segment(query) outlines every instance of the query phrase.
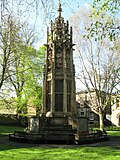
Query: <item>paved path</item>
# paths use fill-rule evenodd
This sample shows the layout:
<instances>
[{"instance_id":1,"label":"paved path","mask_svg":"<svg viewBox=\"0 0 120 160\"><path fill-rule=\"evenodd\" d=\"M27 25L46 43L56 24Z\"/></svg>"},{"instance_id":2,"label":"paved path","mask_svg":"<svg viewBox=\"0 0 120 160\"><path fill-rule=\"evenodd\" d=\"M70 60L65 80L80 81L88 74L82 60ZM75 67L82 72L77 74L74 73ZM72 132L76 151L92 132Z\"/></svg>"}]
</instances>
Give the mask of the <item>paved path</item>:
<instances>
[{"instance_id":1,"label":"paved path","mask_svg":"<svg viewBox=\"0 0 120 160\"><path fill-rule=\"evenodd\" d=\"M100 147L105 146L118 147L120 147L120 136L116 137L109 137L111 138L107 141L102 142L98 143L90 144L90 146L102 146Z\"/></svg>"},{"instance_id":2,"label":"paved path","mask_svg":"<svg viewBox=\"0 0 120 160\"><path fill-rule=\"evenodd\" d=\"M116 147L120 149L120 136L118 137L110 137L110 140L102 142L101 142L90 144L74 145L69 145L53 144L35 144L25 143L21 143L9 141L9 140L8 136L2 135L4 136L0 136L0 143L3 144L11 146L23 148L26 147L24 148L35 147L50 148L76 148L84 146L99 147L97 146L104 147L102 146L106 147L104 146Z\"/></svg>"}]
</instances>

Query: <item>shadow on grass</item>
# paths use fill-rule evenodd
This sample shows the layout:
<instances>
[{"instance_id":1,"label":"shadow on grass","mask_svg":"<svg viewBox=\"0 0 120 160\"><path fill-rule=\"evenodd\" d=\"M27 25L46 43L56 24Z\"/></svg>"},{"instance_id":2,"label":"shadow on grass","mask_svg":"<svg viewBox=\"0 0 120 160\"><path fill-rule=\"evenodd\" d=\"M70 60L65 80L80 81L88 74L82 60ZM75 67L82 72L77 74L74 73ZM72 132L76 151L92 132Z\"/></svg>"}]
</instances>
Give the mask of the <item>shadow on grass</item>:
<instances>
[{"instance_id":1,"label":"shadow on grass","mask_svg":"<svg viewBox=\"0 0 120 160\"><path fill-rule=\"evenodd\" d=\"M99 149L104 147L105 148L109 148L108 151L106 149L106 153L107 152L112 150L118 152L116 151L120 150L120 136L110 136L110 140L108 141L95 143L93 144L76 145L57 144L39 144L25 143L21 143L9 141L9 139L8 135L12 133L16 130L19 131L23 131L24 129L24 128L12 126L0 126L0 151L2 151L16 149L29 148L27 149L33 148L31 149L36 148L38 148L36 147L43 149L41 148L46 149L71 149L75 150L74 149L78 150L84 148L82 149L87 150L88 146L89 148L89 150L92 154L91 147L93 150L93 148L99 152ZM104 148L102 151L104 154L104 150L105 150ZM109 154L111 154L110 152Z\"/></svg>"},{"instance_id":2,"label":"shadow on grass","mask_svg":"<svg viewBox=\"0 0 120 160\"><path fill-rule=\"evenodd\" d=\"M0 143L0 159L9 160L32 160L73 160L81 160L79 159L86 160L100 160L98 159L104 160L102 159L111 160L115 160L119 159L120 155L120 146L104 146L106 145L100 146L99 147L97 142L96 146L92 146L85 144L87 145L64 145L46 144L28 144L5 141L8 143L4 144ZM100 142L98 143L101 144L105 142ZM7 136L4 137L8 138Z\"/></svg>"},{"instance_id":3,"label":"shadow on grass","mask_svg":"<svg viewBox=\"0 0 120 160\"><path fill-rule=\"evenodd\" d=\"M105 146L103 147L99 147L77 146L77 148L70 147L69 144L66 149L66 146L59 147L61 146L48 147L50 146L44 147L40 146L38 147L24 148L9 146L8 145L6 149L6 146L2 145L0 148L0 151L3 151L4 155L5 153L7 158L10 154L11 157L14 157L15 160L21 158L21 160L25 159L28 160L48 160L46 159L53 160L74 160L72 159L77 160L81 159L84 160L91 160L95 159L97 160L102 159L106 159L108 160L108 156L110 160L114 160L114 156L115 157L119 159L120 155L118 148L114 148ZM8 158L5 159L8 160ZM7 151L8 150L10 151Z\"/></svg>"},{"instance_id":4,"label":"shadow on grass","mask_svg":"<svg viewBox=\"0 0 120 160\"><path fill-rule=\"evenodd\" d=\"M76 148L75 149L88 147L93 148L97 148L106 147L106 148L108 147L114 150L120 150L120 136L116 137L110 137L110 140L108 141L94 143L88 144L80 144L82 145L69 144L70 145L63 143L59 144L51 143L46 144L42 143L41 144L27 143L22 143L11 141L9 141L9 136L7 135L2 135L4 134L0 135L0 151L5 150L13 149L28 148L38 147L43 148L50 148L48 149L55 148L61 148L72 149Z\"/></svg>"}]
</instances>

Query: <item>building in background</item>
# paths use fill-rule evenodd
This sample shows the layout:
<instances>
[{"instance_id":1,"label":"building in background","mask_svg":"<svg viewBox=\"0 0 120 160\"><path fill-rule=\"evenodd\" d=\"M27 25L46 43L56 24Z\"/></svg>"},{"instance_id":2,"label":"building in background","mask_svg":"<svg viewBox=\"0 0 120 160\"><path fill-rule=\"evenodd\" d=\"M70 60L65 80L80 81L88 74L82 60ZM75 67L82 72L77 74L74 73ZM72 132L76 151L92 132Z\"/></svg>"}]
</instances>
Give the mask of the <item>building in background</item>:
<instances>
[{"instance_id":1,"label":"building in background","mask_svg":"<svg viewBox=\"0 0 120 160\"><path fill-rule=\"evenodd\" d=\"M83 116L87 116L89 119L89 125L92 126L98 126L99 124L99 118L98 116L92 109L89 105L90 103L91 105L90 98L91 100L90 95L91 95L93 100L96 101L96 95L94 90L91 90L91 94L88 93L90 92L84 91L78 92L76 95L77 110L79 113L79 115ZM120 94L116 94L118 93L111 95L111 105L106 107L104 117L104 125L110 125L120 127ZM106 93L104 93L103 96L106 96Z\"/></svg>"},{"instance_id":2,"label":"building in background","mask_svg":"<svg viewBox=\"0 0 120 160\"><path fill-rule=\"evenodd\" d=\"M107 117L111 117L110 118L112 125L114 125L118 127L120 127L120 94L116 94L112 95L112 100L111 111L111 115L108 114Z\"/></svg>"},{"instance_id":3,"label":"building in background","mask_svg":"<svg viewBox=\"0 0 120 160\"><path fill-rule=\"evenodd\" d=\"M79 113L79 115L88 117L89 121L89 127L96 126L100 125L99 124L99 118L97 114L93 112L89 105L87 104L90 104L90 97L89 93L85 90L85 91L78 92L76 95L77 106L77 110ZM91 94L94 100L96 100L96 96L94 90L91 90Z\"/></svg>"}]
</instances>

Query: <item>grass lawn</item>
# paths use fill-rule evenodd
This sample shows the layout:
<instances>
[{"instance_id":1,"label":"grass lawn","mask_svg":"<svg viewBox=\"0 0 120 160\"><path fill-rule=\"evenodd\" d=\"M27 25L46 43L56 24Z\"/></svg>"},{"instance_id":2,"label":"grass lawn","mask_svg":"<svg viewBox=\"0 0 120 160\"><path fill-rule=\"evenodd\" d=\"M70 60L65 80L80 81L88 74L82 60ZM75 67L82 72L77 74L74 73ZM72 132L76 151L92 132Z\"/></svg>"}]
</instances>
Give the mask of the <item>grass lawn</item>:
<instances>
[{"instance_id":1,"label":"grass lawn","mask_svg":"<svg viewBox=\"0 0 120 160\"><path fill-rule=\"evenodd\" d=\"M102 147L86 147L78 146L78 148L46 148L42 147L24 148L16 148L13 147L0 144L0 160L81 160L116 160L120 158L120 148Z\"/></svg>"},{"instance_id":2,"label":"grass lawn","mask_svg":"<svg viewBox=\"0 0 120 160\"><path fill-rule=\"evenodd\" d=\"M7 135L14 132L15 130L18 131L24 131L24 128L20 127L12 126L0 126L0 136L3 135Z\"/></svg>"},{"instance_id":3,"label":"grass lawn","mask_svg":"<svg viewBox=\"0 0 120 160\"><path fill-rule=\"evenodd\" d=\"M107 131L108 135L113 136L120 136L120 131Z\"/></svg>"},{"instance_id":4,"label":"grass lawn","mask_svg":"<svg viewBox=\"0 0 120 160\"><path fill-rule=\"evenodd\" d=\"M21 147L18 145L17 147L15 146L4 145L0 143L0 160L116 160L120 159L120 147L108 147L102 146L104 147L93 147L77 146L77 145L73 148L72 146L72 148L68 146L65 149L64 145L58 147L58 146L54 145L52 149L52 144L50 148L39 146L41 147L29 147L25 148ZM10 127L6 127L0 126L0 134L7 134L13 131L14 130L23 130L22 128ZM112 130L110 134L113 135ZM118 133L120 137L120 132L118 132Z\"/></svg>"}]
</instances>

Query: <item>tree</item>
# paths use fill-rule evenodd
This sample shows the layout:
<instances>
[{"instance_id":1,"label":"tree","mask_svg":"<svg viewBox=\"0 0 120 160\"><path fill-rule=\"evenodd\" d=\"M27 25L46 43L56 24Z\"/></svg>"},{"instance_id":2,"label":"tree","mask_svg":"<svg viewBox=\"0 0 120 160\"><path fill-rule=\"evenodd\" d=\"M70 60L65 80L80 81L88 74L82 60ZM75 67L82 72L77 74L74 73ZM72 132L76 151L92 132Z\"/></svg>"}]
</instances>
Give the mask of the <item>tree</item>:
<instances>
[{"instance_id":1,"label":"tree","mask_svg":"<svg viewBox=\"0 0 120 160\"><path fill-rule=\"evenodd\" d=\"M109 14L113 15L111 16L115 16L115 14L119 12L120 1L112 0L93 0L93 7L98 9L97 10L98 12L97 13L98 15L101 11L105 11L105 12L109 11Z\"/></svg>"},{"instance_id":2,"label":"tree","mask_svg":"<svg viewBox=\"0 0 120 160\"><path fill-rule=\"evenodd\" d=\"M17 52L19 57L16 58L16 53L14 56L14 63L11 70L11 67L7 72L9 76L9 82L13 87L15 91L17 103L17 112L18 116L23 115L24 117L27 113L27 106L29 99L33 98L34 96L34 103L36 107L40 109L41 105L42 97L42 83L41 85L42 77L42 69L43 63L44 49L42 49L38 52L33 48L29 46L25 46L23 45L20 49L20 54L18 50Z\"/></svg>"},{"instance_id":3,"label":"tree","mask_svg":"<svg viewBox=\"0 0 120 160\"><path fill-rule=\"evenodd\" d=\"M8 78L6 74L6 69L9 67L10 63L9 58L12 51L11 50L11 44L14 39L14 34L11 32L16 32L13 30L18 28L12 28L13 23L11 19L12 17L16 17L14 18L17 19L17 26L20 30L21 25L27 37L30 32L29 38L31 38L30 36L34 36L31 34L31 29L27 28L27 30L26 31L24 30L26 27L23 25L30 24L28 25L29 27L31 23L29 22L29 18L31 22L31 18L32 20L32 32L33 34L33 30L36 30L35 23L36 25L37 18L39 14L40 13L41 13L41 17L42 17L40 22L42 27L43 23L43 19L44 20L49 17L51 17L51 14L53 14L52 10L54 9L54 5L51 5L55 2L52 0L51 1L45 0L40 0L42 1L34 0L35 1L29 0L20 0L16 1L12 0L11 1L7 0L2 1L2 0L0 2L0 24L1 22L0 29L0 44L1 42L0 49L0 90L2 86L4 81ZM37 34L37 37L35 38L40 39L42 36L42 31L41 34ZM31 42L32 44L33 46L33 42ZM4 45L4 49L3 47Z\"/></svg>"},{"instance_id":4,"label":"tree","mask_svg":"<svg viewBox=\"0 0 120 160\"><path fill-rule=\"evenodd\" d=\"M0 62L1 67L0 68L1 72L0 77L0 90L2 86L4 81L8 78L7 74L6 73L7 69L8 69L12 62L11 60L10 62L10 57L13 52L14 40L16 37L14 36L18 36L16 34L16 32L18 28L13 25L13 22L10 16L8 16L6 20L6 22L5 20L3 26L1 26L0 39L1 44L0 47L0 58L1 62L0 60L1 64Z\"/></svg>"},{"instance_id":5,"label":"tree","mask_svg":"<svg viewBox=\"0 0 120 160\"><path fill-rule=\"evenodd\" d=\"M89 33L91 37L91 34L94 35L95 31L101 28L102 26L102 31L100 32L106 31L106 32L108 36L108 37L111 41L118 37L120 33L120 22L116 24L116 18L120 16L118 16L120 13L120 9L119 11L120 5L120 1L112 0L94 0L93 3L94 12L93 13L91 16L91 18L97 17L101 17L101 20L100 21L98 20L91 24L92 25L89 29ZM112 17L111 18L111 20L106 22L105 24L104 21L104 16ZM105 34L101 33L101 38L106 36Z\"/></svg>"},{"instance_id":6,"label":"tree","mask_svg":"<svg viewBox=\"0 0 120 160\"><path fill-rule=\"evenodd\" d=\"M35 31L26 25L24 23L24 25L19 23L11 17L9 15L7 22L4 21L4 27L2 28L1 37L1 61L3 61L1 64L1 71L3 68L4 74L1 79L1 89L2 91L0 95L2 96L3 100L7 103L12 102L8 100L12 98L10 98L10 94L12 94L12 96L16 97L17 110L18 116L22 114L23 115L25 115L27 111L27 103L30 97L34 96L34 104L35 102L37 107L41 108L42 90L41 84L42 74L42 69L44 58L44 47L40 48L38 51L34 49L31 45L33 45L36 41L36 36ZM15 102L15 97L14 100Z\"/></svg>"},{"instance_id":7,"label":"tree","mask_svg":"<svg viewBox=\"0 0 120 160\"><path fill-rule=\"evenodd\" d=\"M30 56L30 60L28 64L26 65L30 66L27 68L29 68L25 73L27 76L26 82L24 87L23 94L27 100L32 100L32 105L33 103L35 107L36 105L36 111L37 115L39 115L41 110L42 104L42 81L43 67L44 61L45 47L43 46L42 48L41 46L37 52L35 52L32 51L33 50L35 49L29 48L29 53L31 50L34 54L35 53L35 55L32 54L31 58Z\"/></svg>"},{"instance_id":8,"label":"tree","mask_svg":"<svg viewBox=\"0 0 120 160\"><path fill-rule=\"evenodd\" d=\"M118 44L119 38L112 41L108 38L109 35L108 30L101 32L102 28L96 26L96 31L94 35L89 36L90 30L92 27L91 28L91 24L95 22L100 22L101 18L101 17L94 19L91 20L90 16L93 12L93 8L92 10L90 9L87 13L82 10L76 15L72 18L73 20L73 25L75 36L76 49L77 55L77 59L79 66L79 72L77 69L77 73L76 75L79 80L80 80L81 84L81 86L84 85L87 90L89 94L90 99L90 103L88 104L95 113L99 115L100 127L102 131L104 127L103 121L103 117L105 112L105 108L110 104L111 100L111 94L116 90L118 85L120 81L119 76L119 67L120 57L118 56L119 42ZM111 21L111 19L107 17L104 16L104 20L103 23L107 23L107 21ZM91 89L94 90L96 99L92 95ZM106 36L103 35L106 33ZM102 19L103 21L103 16Z\"/></svg>"},{"instance_id":9,"label":"tree","mask_svg":"<svg viewBox=\"0 0 120 160\"><path fill-rule=\"evenodd\" d=\"M1 8L0 16L0 20L1 24L0 29L0 39L1 43L0 50L0 92L1 101L4 101L4 106L8 108L12 106L13 103L17 105L17 112L19 116L21 114L26 115L27 104L28 100L32 97L34 97L33 100L38 110L40 110L42 101L42 89L41 85L42 71L42 67L44 59L43 54L44 56L44 48L42 48L38 51L34 49L34 46L38 40L42 37L42 32L36 33L37 31L35 25L37 26L37 19L40 14L39 21L42 29L44 19L45 20L48 19L54 14L53 10L55 5L53 0L50 1L46 0L40 0L42 1L34 0L35 1L29 0L20 0L16 1L12 0L5 0L0 2L0 10ZM17 103L14 103L15 99Z\"/></svg>"}]
</instances>

